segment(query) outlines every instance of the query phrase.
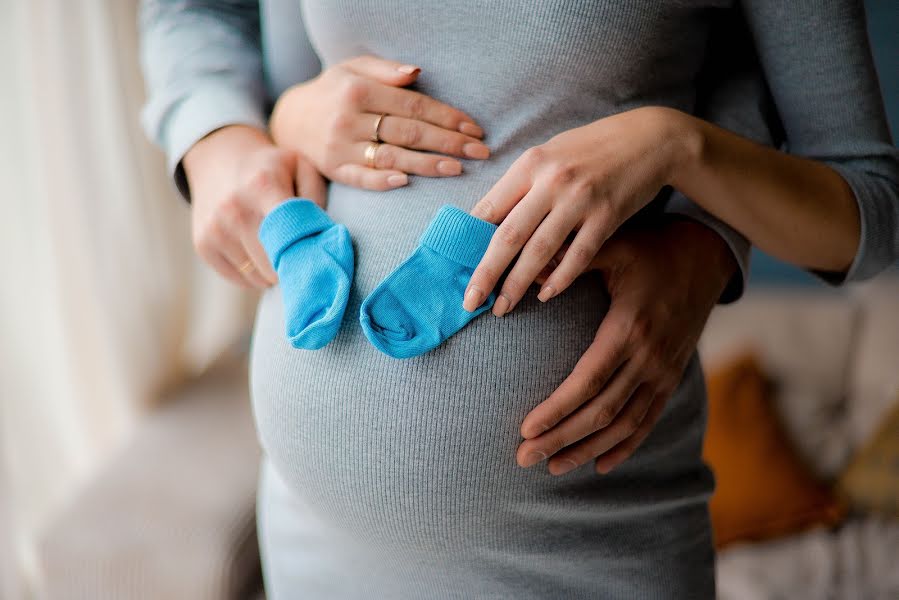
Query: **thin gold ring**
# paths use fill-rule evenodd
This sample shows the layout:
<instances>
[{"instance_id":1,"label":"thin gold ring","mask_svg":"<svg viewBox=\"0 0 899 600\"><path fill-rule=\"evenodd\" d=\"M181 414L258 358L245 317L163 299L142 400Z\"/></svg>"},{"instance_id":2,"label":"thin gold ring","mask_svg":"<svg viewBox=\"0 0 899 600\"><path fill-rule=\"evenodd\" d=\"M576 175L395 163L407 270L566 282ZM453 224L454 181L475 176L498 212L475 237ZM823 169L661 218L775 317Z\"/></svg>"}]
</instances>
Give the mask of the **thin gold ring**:
<instances>
[{"instance_id":1,"label":"thin gold ring","mask_svg":"<svg viewBox=\"0 0 899 600\"><path fill-rule=\"evenodd\" d=\"M255 267L252 260L248 260L238 267L239 272L243 274L250 272L255 269Z\"/></svg>"},{"instance_id":2,"label":"thin gold ring","mask_svg":"<svg viewBox=\"0 0 899 600\"><path fill-rule=\"evenodd\" d=\"M375 159L377 151L381 144L377 142L369 142L365 150L364 157L366 165L371 168L375 168Z\"/></svg>"},{"instance_id":3,"label":"thin gold ring","mask_svg":"<svg viewBox=\"0 0 899 600\"><path fill-rule=\"evenodd\" d=\"M383 118L386 114L381 114L377 116L374 126L374 130L372 135L369 139L373 142L380 142L382 141L379 135L379 129Z\"/></svg>"}]
</instances>

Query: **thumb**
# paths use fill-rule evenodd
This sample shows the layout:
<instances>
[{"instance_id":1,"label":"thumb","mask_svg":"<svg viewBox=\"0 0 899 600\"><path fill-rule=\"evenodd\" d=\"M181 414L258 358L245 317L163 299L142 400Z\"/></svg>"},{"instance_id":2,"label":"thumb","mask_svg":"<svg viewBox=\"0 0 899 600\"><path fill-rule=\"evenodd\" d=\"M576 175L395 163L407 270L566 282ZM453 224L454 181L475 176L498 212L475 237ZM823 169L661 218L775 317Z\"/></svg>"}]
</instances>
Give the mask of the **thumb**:
<instances>
[{"instance_id":1,"label":"thumb","mask_svg":"<svg viewBox=\"0 0 899 600\"><path fill-rule=\"evenodd\" d=\"M370 55L364 55L355 57L344 62L343 67L360 76L370 78L387 85L401 87L409 85L416 80L421 70L419 67Z\"/></svg>"},{"instance_id":2,"label":"thumb","mask_svg":"<svg viewBox=\"0 0 899 600\"><path fill-rule=\"evenodd\" d=\"M297 196L311 200L324 210L326 208L327 198L327 183L325 179L312 164L302 156L298 156L296 161L295 176L295 183Z\"/></svg>"}]
</instances>

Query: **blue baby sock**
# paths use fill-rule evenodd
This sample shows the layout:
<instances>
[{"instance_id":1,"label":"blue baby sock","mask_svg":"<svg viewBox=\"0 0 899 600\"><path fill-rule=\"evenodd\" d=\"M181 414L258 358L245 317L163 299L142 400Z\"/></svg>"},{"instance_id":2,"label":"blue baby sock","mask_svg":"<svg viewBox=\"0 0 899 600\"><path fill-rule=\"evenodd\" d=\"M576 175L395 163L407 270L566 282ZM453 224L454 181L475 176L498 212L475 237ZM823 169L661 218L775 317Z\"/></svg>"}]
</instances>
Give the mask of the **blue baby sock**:
<instances>
[{"instance_id":1,"label":"blue baby sock","mask_svg":"<svg viewBox=\"0 0 899 600\"><path fill-rule=\"evenodd\" d=\"M283 299L287 337L294 347L313 350L323 347L335 337L340 326L347 302L354 269L354 257L351 239L345 226L334 223L326 213L312 201L305 199L290 199L279 205L264 218L260 226L258 236L278 276Z\"/></svg>"},{"instance_id":2,"label":"blue baby sock","mask_svg":"<svg viewBox=\"0 0 899 600\"><path fill-rule=\"evenodd\" d=\"M475 268L485 252L496 226L449 205L443 205L423 234L415 251L381 282L363 302L360 308L360 322L366 336L375 347L394 358L410 358L429 351L457 332L478 315L490 309L497 297L492 292L479 308L470 313L462 307L464 291Z\"/></svg>"}]
</instances>

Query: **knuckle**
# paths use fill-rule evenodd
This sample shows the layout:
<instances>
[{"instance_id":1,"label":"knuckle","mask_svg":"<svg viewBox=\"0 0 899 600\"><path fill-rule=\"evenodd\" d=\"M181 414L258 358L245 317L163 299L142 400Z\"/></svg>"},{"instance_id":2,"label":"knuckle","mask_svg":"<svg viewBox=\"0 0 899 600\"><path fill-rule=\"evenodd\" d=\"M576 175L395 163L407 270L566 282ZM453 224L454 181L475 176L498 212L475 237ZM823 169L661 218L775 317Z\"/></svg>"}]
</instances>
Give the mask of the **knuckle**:
<instances>
[{"instance_id":1,"label":"knuckle","mask_svg":"<svg viewBox=\"0 0 899 600\"><path fill-rule=\"evenodd\" d=\"M504 282L503 281L502 293L511 299L519 298L524 293L526 286L518 279L507 276Z\"/></svg>"},{"instance_id":2,"label":"knuckle","mask_svg":"<svg viewBox=\"0 0 899 600\"><path fill-rule=\"evenodd\" d=\"M375 155L375 167L379 169L394 169L398 160L396 147L386 144L382 144ZM379 178L380 181L383 178Z\"/></svg>"},{"instance_id":3,"label":"knuckle","mask_svg":"<svg viewBox=\"0 0 899 600\"><path fill-rule=\"evenodd\" d=\"M536 256L541 259L549 259L554 253L554 246L548 238L541 235L532 237L529 242L530 250Z\"/></svg>"},{"instance_id":4,"label":"knuckle","mask_svg":"<svg viewBox=\"0 0 899 600\"><path fill-rule=\"evenodd\" d=\"M637 314L631 321L629 335L630 340L634 343L641 345L643 345L649 342L652 330L652 322L651 318L644 314Z\"/></svg>"},{"instance_id":5,"label":"knuckle","mask_svg":"<svg viewBox=\"0 0 899 600\"><path fill-rule=\"evenodd\" d=\"M520 158L524 165L531 170L533 170L542 165L546 160L547 156L546 149L539 145L538 146L534 146L527 149L523 152Z\"/></svg>"},{"instance_id":6,"label":"knuckle","mask_svg":"<svg viewBox=\"0 0 899 600\"><path fill-rule=\"evenodd\" d=\"M499 226L496 233L500 242L509 247L518 247L522 242L522 232L515 223L507 219L506 218Z\"/></svg>"},{"instance_id":7,"label":"knuckle","mask_svg":"<svg viewBox=\"0 0 899 600\"><path fill-rule=\"evenodd\" d=\"M629 436L638 430L642 422L642 417L636 414L630 413L620 418L621 428L625 434Z\"/></svg>"},{"instance_id":8,"label":"knuckle","mask_svg":"<svg viewBox=\"0 0 899 600\"><path fill-rule=\"evenodd\" d=\"M574 242L569 248L566 254L571 256L577 266L582 266L589 264L596 255L597 251L593 246L586 242Z\"/></svg>"},{"instance_id":9,"label":"knuckle","mask_svg":"<svg viewBox=\"0 0 899 600\"><path fill-rule=\"evenodd\" d=\"M409 96L405 101L405 108L408 114L413 118L418 119L423 116L425 105L424 99L422 96L413 94Z\"/></svg>"},{"instance_id":10,"label":"knuckle","mask_svg":"<svg viewBox=\"0 0 899 600\"><path fill-rule=\"evenodd\" d=\"M400 141L401 145L409 147L416 146L420 142L422 137L421 128L418 123L412 120L408 120L403 123L399 133Z\"/></svg>"},{"instance_id":11,"label":"knuckle","mask_svg":"<svg viewBox=\"0 0 899 600\"><path fill-rule=\"evenodd\" d=\"M470 282L481 284L487 281L496 281L499 279L500 273L494 268L488 265L482 264L473 275Z\"/></svg>"},{"instance_id":12,"label":"knuckle","mask_svg":"<svg viewBox=\"0 0 899 600\"><path fill-rule=\"evenodd\" d=\"M594 410L594 411L591 415L590 423L594 431L597 431L606 427L612 422L615 416L615 412L611 406L603 405Z\"/></svg>"},{"instance_id":13,"label":"knuckle","mask_svg":"<svg viewBox=\"0 0 899 600\"><path fill-rule=\"evenodd\" d=\"M567 186L575 183L579 178L579 174L578 169L573 166L565 164L556 164L551 166L547 175L547 179L549 184L554 187L563 186Z\"/></svg>"},{"instance_id":14,"label":"knuckle","mask_svg":"<svg viewBox=\"0 0 899 600\"><path fill-rule=\"evenodd\" d=\"M364 103L367 97L369 89L365 79L355 75L348 74L343 80L340 92L340 97L343 102L350 106L355 107Z\"/></svg>"},{"instance_id":15,"label":"knuckle","mask_svg":"<svg viewBox=\"0 0 899 600\"><path fill-rule=\"evenodd\" d=\"M474 216L483 220L490 220L494 210L492 202L487 199L482 199L471 211L472 216Z\"/></svg>"}]
</instances>

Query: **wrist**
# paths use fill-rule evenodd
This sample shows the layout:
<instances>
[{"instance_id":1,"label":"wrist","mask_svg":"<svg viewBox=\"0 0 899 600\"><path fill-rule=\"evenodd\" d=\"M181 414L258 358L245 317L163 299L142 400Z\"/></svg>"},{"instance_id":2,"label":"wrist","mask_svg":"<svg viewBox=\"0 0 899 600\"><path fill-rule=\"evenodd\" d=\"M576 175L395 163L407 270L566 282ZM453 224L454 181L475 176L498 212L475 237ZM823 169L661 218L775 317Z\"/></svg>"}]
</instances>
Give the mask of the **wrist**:
<instances>
[{"instance_id":1,"label":"wrist","mask_svg":"<svg viewBox=\"0 0 899 600\"><path fill-rule=\"evenodd\" d=\"M666 183L675 189L682 191L684 187L688 187L687 182L695 179L695 174L703 163L705 159L707 148L707 136L703 121L693 116L678 110L667 109L668 116L665 120L662 135L665 147L669 148L668 175Z\"/></svg>"},{"instance_id":2,"label":"wrist","mask_svg":"<svg viewBox=\"0 0 899 600\"><path fill-rule=\"evenodd\" d=\"M725 239L715 230L703 223L684 215L670 213L662 216L660 226L676 246L678 253L694 264L705 265L704 272L715 292L720 295L739 271L739 266L733 252Z\"/></svg>"},{"instance_id":3,"label":"wrist","mask_svg":"<svg viewBox=\"0 0 899 600\"><path fill-rule=\"evenodd\" d=\"M182 160L185 173L189 181L192 174L203 170L208 165L221 165L225 163L235 162L249 151L274 145L272 141L265 132L255 127L244 125L228 125L211 132L195 143L185 154Z\"/></svg>"}]
</instances>

